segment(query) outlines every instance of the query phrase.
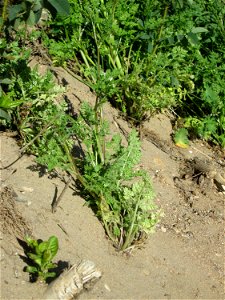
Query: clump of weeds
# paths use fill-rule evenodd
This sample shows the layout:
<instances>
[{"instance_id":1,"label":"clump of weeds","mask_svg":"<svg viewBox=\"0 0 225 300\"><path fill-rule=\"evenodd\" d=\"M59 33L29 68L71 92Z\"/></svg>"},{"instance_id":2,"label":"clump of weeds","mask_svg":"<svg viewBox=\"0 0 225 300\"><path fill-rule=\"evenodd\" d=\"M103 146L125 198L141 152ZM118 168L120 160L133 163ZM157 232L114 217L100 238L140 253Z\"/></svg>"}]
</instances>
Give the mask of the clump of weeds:
<instances>
[{"instance_id":1,"label":"clump of weeds","mask_svg":"<svg viewBox=\"0 0 225 300\"><path fill-rule=\"evenodd\" d=\"M49 119L44 126L47 130L43 132L41 138L31 146L32 150L37 154L37 161L51 170L58 167L69 172L77 183L88 204L93 210L102 223L109 238L118 250L125 250L132 246L146 234L150 233L158 222L160 213L153 200L155 196L149 176L145 171L137 168L141 155L140 141L135 130L131 131L125 147L119 134L111 135L109 129L108 123L101 117L102 104L97 102L94 108L84 102L81 107L79 115L74 117L64 113L57 113L53 116L48 115ZM82 145L81 153L81 157L74 155L74 146L78 147L78 145Z\"/></svg>"}]
</instances>

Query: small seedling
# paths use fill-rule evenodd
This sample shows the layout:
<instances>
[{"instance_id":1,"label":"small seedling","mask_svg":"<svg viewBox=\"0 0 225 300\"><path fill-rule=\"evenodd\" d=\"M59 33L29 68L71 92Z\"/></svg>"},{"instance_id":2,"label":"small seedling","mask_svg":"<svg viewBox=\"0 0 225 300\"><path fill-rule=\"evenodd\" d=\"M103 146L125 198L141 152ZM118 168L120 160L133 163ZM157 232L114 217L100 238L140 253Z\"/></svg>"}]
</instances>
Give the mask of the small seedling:
<instances>
[{"instance_id":1,"label":"small seedling","mask_svg":"<svg viewBox=\"0 0 225 300\"><path fill-rule=\"evenodd\" d=\"M47 240L49 241L41 241L33 239L29 237L26 237L25 240L29 249L27 253L26 254L31 261L32 261L31 265L28 265L25 269L25 271L31 273L36 278L41 281L45 281L50 277L55 277L57 273L53 272L49 272L49 270L54 268L58 265L53 263L52 264L52 259L56 254L58 250L58 241L57 237L53 236L52 236Z\"/></svg>"}]
</instances>

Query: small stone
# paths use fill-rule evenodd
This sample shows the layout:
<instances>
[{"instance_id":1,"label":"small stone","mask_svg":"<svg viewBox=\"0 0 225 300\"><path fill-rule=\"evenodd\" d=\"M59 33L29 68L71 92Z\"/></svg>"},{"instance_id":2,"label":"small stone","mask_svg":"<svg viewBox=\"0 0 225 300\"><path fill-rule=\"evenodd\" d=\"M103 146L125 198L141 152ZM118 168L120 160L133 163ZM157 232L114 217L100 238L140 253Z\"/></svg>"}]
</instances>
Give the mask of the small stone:
<instances>
[{"instance_id":1,"label":"small stone","mask_svg":"<svg viewBox=\"0 0 225 300\"><path fill-rule=\"evenodd\" d=\"M105 289L109 292L111 292L111 291L110 287L106 284L104 284Z\"/></svg>"},{"instance_id":2,"label":"small stone","mask_svg":"<svg viewBox=\"0 0 225 300\"><path fill-rule=\"evenodd\" d=\"M143 272L144 275L149 276L150 274L150 272L148 270L144 269Z\"/></svg>"},{"instance_id":3,"label":"small stone","mask_svg":"<svg viewBox=\"0 0 225 300\"><path fill-rule=\"evenodd\" d=\"M166 231L167 233L167 229L163 226L161 226L161 231L165 233Z\"/></svg>"},{"instance_id":4,"label":"small stone","mask_svg":"<svg viewBox=\"0 0 225 300\"><path fill-rule=\"evenodd\" d=\"M217 257L221 257L223 255L219 253L215 253L215 254Z\"/></svg>"},{"instance_id":5,"label":"small stone","mask_svg":"<svg viewBox=\"0 0 225 300\"><path fill-rule=\"evenodd\" d=\"M25 187L24 185L21 189L22 194L23 193L26 192L31 193L35 190L34 189L30 187Z\"/></svg>"}]
</instances>

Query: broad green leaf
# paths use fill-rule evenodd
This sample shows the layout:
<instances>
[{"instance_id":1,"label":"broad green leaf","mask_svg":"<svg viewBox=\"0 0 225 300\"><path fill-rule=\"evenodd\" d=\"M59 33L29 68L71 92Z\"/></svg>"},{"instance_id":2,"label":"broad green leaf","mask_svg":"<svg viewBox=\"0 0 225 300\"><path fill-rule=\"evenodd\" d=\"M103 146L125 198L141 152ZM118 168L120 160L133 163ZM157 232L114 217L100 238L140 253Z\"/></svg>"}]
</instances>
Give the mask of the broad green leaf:
<instances>
[{"instance_id":1,"label":"broad green leaf","mask_svg":"<svg viewBox=\"0 0 225 300\"><path fill-rule=\"evenodd\" d=\"M7 95L3 95L0 99L0 108L8 109L12 109L18 106L24 102L22 100L18 100L14 101L9 98L11 97Z\"/></svg>"},{"instance_id":2,"label":"broad green leaf","mask_svg":"<svg viewBox=\"0 0 225 300\"><path fill-rule=\"evenodd\" d=\"M173 44L175 41L173 36L169 37L168 36L168 40L169 44Z\"/></svg>"},{"instance_id":3,"label":"broad green leaf","mask_svg":"<svg viewBox=\"0 0 225 300\"><path fill-rule=\"evenodd\" d=\"M42 253L48 249L48 242L46 241L42 242L38 245L38 247L40 252Z\"/></svg>"},{"instance_id":4,"label":"broad green leaf","mask_svg":"<svg viewBox=\"0 0 225 300\"><path fill-rule=\"evenodd\" d=\"M182 41L183 40L185 36L180 34L177 35L177 40L180 41Z\"/></svg>"},{"instance_id":5,"label":"broad green leaf","mask_svg":"<svg viewBox=\"0 0 225 300\"><path fill-rule=\"evenodd\" d=\"M206 28L202 27L196 27L194 28L193 28L191 32L195 34L198 33L208 32L208 30Z\"/></svg>"},{"instance_id":6,"label":"broad green leaf","mask_svg":"<svg viewBox=\"0 0 225 300\"><path fill-rule=\"evenodd\" d=\"M0 119L4 119L9 122L11 121L11 117L7 112L0 108Z\"/></svg>"},{"instance_id":7,"label":"broad green leaf","mask_svg":"<svg viewBox=\"0 0 225 300\"><path fill-rule=\"evenodd\" d=\"M153 49L153 45L151 41L149 41L148 44L148 51L147 49L148 53L152 53Z\"/></svg>"},{"instance_id":8,"label":"broad green leaf","mask_svg":"<svg viewBox=\"0 0 225 300\"><path fill-rule=\"evenodd\" d=\"M31 10L29 16L26 21L27 25L32 26L34 26L36 22L36 20L34 12Z\"/></svg>"},{"instance_id":9,"label":"broad green leaf","mask_svg":"<svg viewBox=\"0 0 225 300\"><path fill-rule=\"evenodd\" d=\"M36 12L40 10L42 10L43 5L42 5L41 1L36 1L36 2L33 6L33 11Z\"/></svg>"},{"instance_id":10,"label":"broad green leaf","mask_svg":"<svg viewBox=\"0 0 225 300\"><path fill-rule=\"evenodd\" d=\"M69 15L70 11L70 9L69 2L66 0L48 0L48 1L56 10L59 15Z\"/></svg>"},{"instance_id":11,"label":"broad green leaf","mask_svg":"<svg viewBox=\"0 0 225 300\"><path fill-rule=\"evenodd\" d=\"M192 32L189 32L188 35L188 37L190 41L193 45L198 45L199 44L199 40L197 34Z\"/></svg>"},{"instance_id":12,"label":"broad green leaf","mask_svg":"<svg viewBox=\"0 0 225 300\"><path fill-rule=\"evenodd\" d=\"M26 21L27 25L34 26L36 24L37 24L41 17L42 10L37 10L39 11L31 11L29 16L27 20Z\"/></svg>"},{"instance_id":13,"label":"broad green leaf","mask_svg":"<svg viewBox=\"0 0 225 300\"><path fill-rule=\"evenodd\" d=\"M184 5L183 0L178 0L179 5L181 9L182 9Z\"/></svg>"},{"instance_id":14,"label":"broad green leaf","mask_svg":"<svg viewBox=\"0 0 225 300\"><path fill-rule=\"evenodd\" d=\"M43 264L46 264L47 265L49 261L51 261L53 257L51 252L48 248L43 254Z\"/></svg>"},{"instance_id":15,"label":"broad green leaf","mask_svg":"<svg viewBox=\"0 0 225 300\"><path fill-rule=\"evenodd\" d=\"M36 264L41 267L43 265L42 258L38 257L35 259L33 259Z\"/></svg>"},{"instance_id":16,"label":"broad green leaf","mask_svg":"<svg viewBox=\"0 0 225 300\"><path fill-rule=\"evenodd\" d=\"M24 23L20 18L16 18L15 22L14 23L14 29L17 30L18 30L18 29L21 24L25 24Z\"/></svg>"},{"instance_id":17,"label":"broad green leaf","mask_svg":"<svg viewBox=\"0 0 225 300\"><path fill-rule=\"evenodd\" d=\"M51 236L48 241L48 249L51 253L51 258L53 258L56 254L58 250L58 241L57 237L53 236Z\"/></svg>"},{"instance_id":18,"label":"broad green leaf","mask_svg":"<svg viewBox=\"0 0 225 300\"><path fill-rule=\"evenodd\" d=\"M18 17L18 14L23 12L23 5L21 4L16 4L18 5L14 5L10 7L9 8L9 21L12 21Z\"/></svg>"},{"instance_id":19,"label":"broad green leaf","mask_svg":"<svg viewBox=\"0 0 225 300\"><path fill-rule=\"evenodd\" d=\"M148 34L144 34L140 36L141 39L146 40L150 39L150 35Z\"/></svg>"},{"instance_id":20,"label":"broad green leaf","mask_svg":"<svg viewBox=\"0 0 225 300\"><path fill-rule=\"evenodd\" d=\"M172 74L171 78L171 82L172 86L179 87L180 83L178 79L174 76Z\"/></svg>"},{"instance_id":21,"label":"broad green leaf","mask_svg":"<svg viewBox=\"0 0 225 300\"><path fill-rule=\"evenodd\" d=\"M42 10L39 10L34 13L35 17L35 24L37 24L37 23L40 19L42 14Z\"/></svg>"}]
</instances>

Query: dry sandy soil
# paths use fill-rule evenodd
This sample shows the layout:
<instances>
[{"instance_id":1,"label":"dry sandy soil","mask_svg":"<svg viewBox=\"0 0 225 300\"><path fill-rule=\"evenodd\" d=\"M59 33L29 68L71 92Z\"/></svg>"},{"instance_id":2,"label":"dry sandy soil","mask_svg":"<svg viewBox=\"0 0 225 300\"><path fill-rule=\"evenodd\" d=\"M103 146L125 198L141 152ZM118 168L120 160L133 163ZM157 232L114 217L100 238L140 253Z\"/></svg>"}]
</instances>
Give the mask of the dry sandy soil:
<instances>
[{"instance_id":1,"label":"dry sandy soil","mask_svg":"<svg viewBox=\"0 0 225 300\"><path fill-rule=\"evenodd\" d=\"M63 267L76 263L83 259L92 260L102 272L102 277L90 289L84 289L78 299L224 299L224 188L219 179L224 180L224 153L198 141L192 142L188 149L180 149L173 144L171 136L172 128L170 116L158 115L146 122L142 129L142 166L150 173L157 196L155 200L164 214L154 233L146 240L145 244L137 247L129 254L118 253L107 239L103 227L90 208L85 205L85 201L75 193L73 184L67 189L55 213L50 212L56 188L61 192L65 184L61 179L45 172L35 163L35 157L24 155L13 164L9 166L19 155L19 147L16 139L3 132L0 134L1 142L1 188L0 192L1 246L1 299L41 299L45 286L38 283L30 283L29 274L23 271L26 264L23 260L24 251L17 239L23 239L26 233L31 233L35 238L45 240L55 234L59 240L59 250L55 260ZM94 98L89 89L60 68L55 68L58 80L67 87L67 95L76 110L82 100L93 102ZM118 131L122 134L130 131L129 125L107 104L104 110L104 117L109 120L112 131ZM39 66L42 72L47 66Z\"/></svg>"}]
</instances>

